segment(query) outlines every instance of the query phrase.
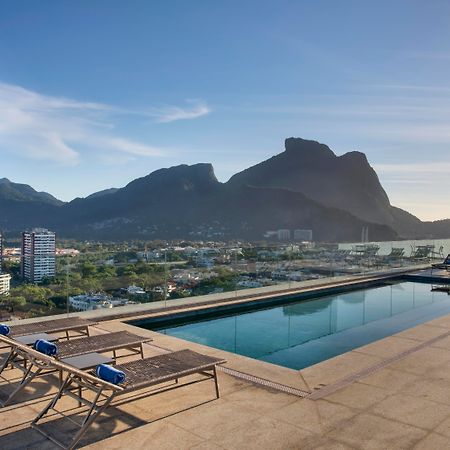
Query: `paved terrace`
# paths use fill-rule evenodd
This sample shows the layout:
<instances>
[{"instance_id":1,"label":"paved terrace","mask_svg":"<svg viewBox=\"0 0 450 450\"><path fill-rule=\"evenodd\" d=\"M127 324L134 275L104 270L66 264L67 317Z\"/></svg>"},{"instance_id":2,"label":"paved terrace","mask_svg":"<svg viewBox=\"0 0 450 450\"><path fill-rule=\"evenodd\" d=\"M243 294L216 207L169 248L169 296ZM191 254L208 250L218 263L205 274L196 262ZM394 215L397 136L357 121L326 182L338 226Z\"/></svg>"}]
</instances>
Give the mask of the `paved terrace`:
<instances>
[{"instance_id":1,"label":"paved terrace","mask_svg":"<svg viewBox=\"0 0 450 450\"><path fill-rule=\"evenodd\" d=\"M222 397L215 401L213 383L209 381L152 396L133 398L115 405L87 434L79 446L88 449L115 448L196 449L345 449L450 448L450 314L373 343L300 371L295 371L131 326L118 319L104 320L93 329L94 334L123 329L153 337L154 341L145 345L145 355L149 356L183 348L189 348L211 355L225 357L228 361L218 375ZM55 446L28 425L55 390L56 381L49 376L32 384L19 403L0 410L0 449L51 449ZM68 398L64 404L68 414L77 415L76 403ZM67 424L55 416L53 430L67 431ZM12 379L18 375L11 370L7 377ZM6 391L12 387L6 385L1 388Z\"/></svg>"}]
</instances>

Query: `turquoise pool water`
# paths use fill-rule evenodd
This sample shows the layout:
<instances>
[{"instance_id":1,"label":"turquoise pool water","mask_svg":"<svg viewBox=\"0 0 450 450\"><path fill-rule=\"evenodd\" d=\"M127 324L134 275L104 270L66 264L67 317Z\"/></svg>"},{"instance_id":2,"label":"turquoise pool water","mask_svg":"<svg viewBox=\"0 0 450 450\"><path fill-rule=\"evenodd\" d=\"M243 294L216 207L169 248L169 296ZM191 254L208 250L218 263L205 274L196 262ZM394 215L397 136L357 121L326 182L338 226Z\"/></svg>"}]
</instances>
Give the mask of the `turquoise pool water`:
<instances>
[{"instance_id":1,"label":"turquoise pool water","mask_svg":"<svg viewBox=\"0 0 450 450\"><path fill-rule=\"evenodd\" d=\"M443 292L432 292L429 284L405 282L391 284L329 296L311 300L291 301L271 307L232 314L194 321L178 320L169 325L142 323L137 325L177 337L294 369L300 369L311 365L440 316L450 313L450 296Z\"/></svg>"}]
</instances>

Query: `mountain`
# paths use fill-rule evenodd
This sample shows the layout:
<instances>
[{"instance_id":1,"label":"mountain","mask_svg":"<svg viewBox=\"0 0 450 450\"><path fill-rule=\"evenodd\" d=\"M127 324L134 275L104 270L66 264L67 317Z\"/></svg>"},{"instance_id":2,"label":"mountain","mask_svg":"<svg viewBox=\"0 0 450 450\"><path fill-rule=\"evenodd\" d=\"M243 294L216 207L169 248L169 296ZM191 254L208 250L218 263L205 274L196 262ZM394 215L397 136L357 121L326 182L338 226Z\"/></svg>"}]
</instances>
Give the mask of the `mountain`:
<instances>
[{"instance_id":1,"label":"mountain","mask_svg":"<svg viewBox=\"0 0 450 450\"><path fill-rule=\"evenodd\" d=\"M285 142L285 151L271 158L232 176L228 183L232 185L265 186L284 188L303 193L307 197L324 205L347 211L365 221L386 225L393 228L400 234L407 237L420 233L421 222L418 218L398 208L391 206L389 199L380 182L376 173L363 153L354 151L338 156L327 146L314 141L297 138L288 138Z\"/></svg>"},{"instance_id":2,"label":"mountain","mask_svg":"<svg viewBox=\"0 0 450 450\"><path fill-rule=\"evenodd\" d=\"M63 214L56 226L72 236L120 239L133 237L178 238L182 237L219 239L237 237L248 239L262 239L267 230L280 229L313 228L316 238L329 241L340 240L354 240L360 237L362 226L369 224L347 212L324 206L308 198L304 194L286 189L270 187L235 186L218 182L211 164L196 164L191 166L184 165L158 170L147 176L133 181L123 188L107 196L76 199L63 207ZM395 233L388 227L372 224L373 235L382 238L395 238Z\"/></svg>"},{"instance_id":3,"label":"mountain","mask_svg":"<svg viewBox=\"0 0 450 450\"><path fill-rule=\"evenodd\" d=\"M0 230L9 231L7 230L18 231L34 226L43 226L48 223L50 217L54 217L59 213L59 209L64 203L45 192L38 192L28 185L24 184L14 183L3 177L0 181Z\"/></svg>"},{"instance_id":4,"label":"mountain","mask_svg":"<svg viewBox=\"0 0 450 450\"><path fill-rule=\"evenodd\" d=\"M106 189L93 193L86 197L87 199L92 198L101 197L107 195L112 194L118 191L118 188L108 188L110 189Z\"/></svg>"},{"instance_id":5,"label":"mountain","mask_svg":"<svg viewBox=\"0 0 450 450\"><path fill-rule=\"evenodd\" d=\"M288 138L285 143L285 151L235 175L226 183L218 182L211 164L182 165L158 170L119 189L111 188L64 204L48 194L35 192L30 186L16 184L4 179L0 181L0 229L16 231L35 226L47 226L63 237L104 240L173 238L194 239L235 239L262 240L268 231L282 229L312 229L314 238L319 241L360 241L362 227L369 227L370 240L393 240L403 237L450 237L450 220L434 222L422 222L416 217L392 205L375 172L361 152L351 152L339 157L326 145L297 138Z\"/></svg>"},{"instance_id":6,"label":"mountain","mask_svg":"<svg viewBox=\"0 0 450 450\"><path fill-rule=\"evenodd\" d=\"M63 202L57 199L51 195L45 192L38 192L28 185L24 184L14 183L6 178L0 178L0 201L9 201L36 202L57 206L63 205Z\"/></svg>"}]
</instances>

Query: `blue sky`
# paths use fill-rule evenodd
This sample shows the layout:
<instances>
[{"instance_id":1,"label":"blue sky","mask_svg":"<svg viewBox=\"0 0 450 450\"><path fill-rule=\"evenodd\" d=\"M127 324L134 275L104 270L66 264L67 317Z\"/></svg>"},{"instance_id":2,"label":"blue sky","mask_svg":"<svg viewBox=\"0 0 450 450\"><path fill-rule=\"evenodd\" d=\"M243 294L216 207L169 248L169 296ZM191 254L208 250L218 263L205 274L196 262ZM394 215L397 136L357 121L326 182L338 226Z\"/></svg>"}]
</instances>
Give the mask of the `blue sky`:
<instances>
[{"instance_id":1,"label":"blue sky","mask_svg":"<svg viewBox=\"0 0 450 450\"><path fill-rule=\"evenodd\" d=\"M226 181L232 174L282 151L284 138L294 136L317 140L329 145L338 154L354 150L364 151L377 172L394 205L407 209L425 220L450 217L449 187L450 151L450 5L448 1L269 1L116 1L112 0L38 1L6 0L0 3L0 175L32 186L66 200L112 186L120 187L159 168L185 163L212 162L219 180Z\"/></svg>"}]
</instances>

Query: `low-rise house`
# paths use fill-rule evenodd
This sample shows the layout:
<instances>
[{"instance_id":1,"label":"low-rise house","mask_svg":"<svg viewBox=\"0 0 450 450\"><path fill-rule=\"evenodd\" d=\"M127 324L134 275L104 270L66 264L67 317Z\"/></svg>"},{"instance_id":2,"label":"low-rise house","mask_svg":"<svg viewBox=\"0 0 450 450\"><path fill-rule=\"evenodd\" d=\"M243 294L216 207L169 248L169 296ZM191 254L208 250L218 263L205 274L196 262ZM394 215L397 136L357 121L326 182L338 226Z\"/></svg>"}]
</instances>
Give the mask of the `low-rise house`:
<instances>
[{"instance_id":1,"label":"low-rise house","mask_svg":"<svg viewBox=\"0 0 450 450\"><path fill-rule=\"evenodd\" d=\"M138 286L132 285L127 288L127 293L131 295L146 295L146 291L142 288Z\"/></svg>"},{"instance_id":2,"label":"low-rise house","mask_svg":"<svg viewBox=\"0 0 450 450\"><path fill-rule=\"evenodd\" d=\"M74 257L79 255L79 250L72 248L56 248L56 255L59 256L69 256Z\"/></svg>"},{"instance_id":3,"label":"low-rise house","mask_svg":"<svg viewBox=\"0 0 450 450\"><path fill-rule=\"evenodd\" d=\"M245 280L245 279L238 282L237 285L243 288L256 288L261 287L264 285L260 282L255 280Z\"/></svg>"},{"instance_id":4,"label":"low-rise house","mask_svg":"<svg viewBox=\"0 0 450 450\"><path fill-rule=\"evenodd\" d=\"M85 294L69 297L69 302L72 308L81 311L86 311L98 309L111 308L113 307L112 298L106 294L100 293L94 294Z\"/></svg>"}]
</instances>

